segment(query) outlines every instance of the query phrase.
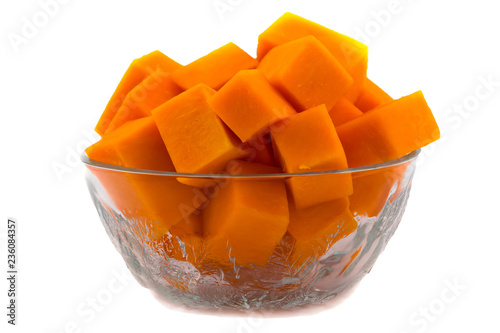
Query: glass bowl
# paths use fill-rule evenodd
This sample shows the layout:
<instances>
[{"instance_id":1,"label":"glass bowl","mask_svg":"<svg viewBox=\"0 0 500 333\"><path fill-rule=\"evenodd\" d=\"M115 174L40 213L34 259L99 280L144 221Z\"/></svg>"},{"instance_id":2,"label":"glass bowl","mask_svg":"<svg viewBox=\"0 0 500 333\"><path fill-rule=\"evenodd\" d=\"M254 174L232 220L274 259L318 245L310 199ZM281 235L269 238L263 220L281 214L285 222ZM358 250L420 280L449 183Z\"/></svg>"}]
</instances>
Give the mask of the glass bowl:
<instances>
[{"instance_id":1,"label":"glass bowl","mask_svg":"<svg viewBox=\"0 0 500 333\"><path fill-rule=\"evenodd\" d=\"M344 296L368 273L394 233L403 215L409 195L419 149L401 158L385 163L350 169L292 174L239 175L219 174L187 174L134 169L110 165L91 160L83 153L82 160L87 167L86 180L90 194L107 234L137 281L152 292L157 299L169 305L191 309L235 312L268 311L285 311L318 305L323 307ZM230 208L222 205L208 213L206 208L224 196L229 187L252 189L252 185L284 183L288 193L291 181L310 185L311 197L318 197L317 186L327 189L326 197L335 198L336 187L329 188L322 185L342 182L347 176L352 180L353 190L351 196L303 208L295 207L291 198L289 210L290 224L287 229L276 233L272 219L264 229L253 228L252 221L262 226L262 213L248 210L241 213L241 229L233 230L240 242L228 238L207 236L202 224L209 218L223 221L239 207L244 210L249 201L262 198L279 211L280 207L261 192L253 194ZM180 183L186 189L186 183L197 185L190 191L175 192ZM178 223L179 213L185 218ZM218 230L228 236L232 232ZM270 234L276 235L272 244Z\"/></svg>"}]
</instances>

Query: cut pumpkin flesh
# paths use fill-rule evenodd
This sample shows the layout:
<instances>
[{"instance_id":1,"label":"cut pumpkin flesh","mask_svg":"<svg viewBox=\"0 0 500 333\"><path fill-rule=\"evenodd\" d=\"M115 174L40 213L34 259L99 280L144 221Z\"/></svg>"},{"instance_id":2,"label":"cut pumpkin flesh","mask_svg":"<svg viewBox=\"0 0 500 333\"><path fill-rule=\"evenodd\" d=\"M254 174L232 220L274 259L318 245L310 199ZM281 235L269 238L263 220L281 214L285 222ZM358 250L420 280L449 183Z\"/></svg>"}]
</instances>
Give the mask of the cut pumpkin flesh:
<instances>
[{"instance_id":1,"label":"cut pumpkin flesh","mask_svg":"<svg viewBox=\"0 0 500 333\"><path fill-rule=\"evenodd\" d=\"M162 236L174 225L193 212L198 204L202 204L191 187L179 183L175 177L128 173L102 169L95 169L95 173L120 211L135 217L145 216L149 218L147 227L155 238ZM151 116L129 122L109 135L104 136L102 140L87 149L86 153L90 158L100 162L131 168L164 171L175 171L174 167L154 122Z\"/></svg>"},{"instance_id":2,"label":"cut pumpkin flesh","mask_svg":"<svg viewBox=\"0 0 500 333\"><path fill-rule=\"evenodd\" d=\"M321 25L291 13L286 13L281 17L259 36L257 55L261 61L268 52L279 45L308 36L313 36L321 42L347 71L354 80L353 84L349 91L346 93L346 97L352 102L356 100L360 94L367 71L368 57L368 50L367 46L349 37L334 31Z\"/></svg>"},{"instance_id":3,"label":"cut pumpkin flesh","mask_svg":"<svg viewBox=\"0 0 500 333\"><path fill-rule=\"evenodd\" d=\"M327 48L312 36L309 36L280 45L269 51L258 66L271 83L294 107L298 112L324 104L330 110L344 94L349 90L353 83L353 79L340 63L329 52Z\"/></svg>"},{"instance_id":4,"label":"cut pumpkin flesh","mask_svg":"<svg viewBox=\"0 0 500 333\"><path fill-rule=\"evenodd\" d=\"M161 69L155 71L129 92L107 129L105 133L110 133L128 121L140 118L151 116L151 111L160 105L172 98L181 93L182 89L175 84L171 79L168 73Z\"/></svg>"},{"instance_id":5,"label":"cut pumpkin flesh","mask_svg":"<svg viewBox=\"0 0 500 333\"><path fill-rule=\"evenodd\" d=\"M292 207L290 213L290 222L288 231L295 240L294 248L291 258L295 267L300 267L305 264L313 262L318 258L325 254L332 245L341 239L346 237L357 229L357 223L349 210L349 200L346 197L336 200L324 203L304 209L299 209Z\"/></svg>"},{"instance_id":6,"label":"cut pumpkin flesh","mask_svg":"<svg viewBox=\"0 0 500 333\"><path fill-rule=\"evenodd\" d=\"M232 78L229 82L210 98L209 104L217 114L240 139L244 142L255 138L259 133L268 132L270 127L276 122L296 113L290 105L271 85L259 70L247 70L241 71Z\"/></svg>"},{"instance_id":7,"label":"cut pumpkin flesh","mask_svg":"<svg viewBox=\"0 0 500 333\"><path fill-rule=\"evenodd\" d=\"M177 172L186 173L196 173L215 174L223 170L226 164L231 160L245 157L248 153L240 148L241 143L219 118L208 103L208 99L215 94L214 90L204 85L200 84L171 99L151 112ZM208 180L191 178L178 178L183 182L195 186L204 186Z\"/></svg>"},{"instance_id":8,"label":"cut pumpkin flesh","mask_svg":"<svg viewBox=\"0 0 500 333\"><path fill-rule=\"evenodd\" d=\"M172 78L175 83L186 90L202 83L210 87L215 90L219 89L239 71L242 70L255 68L258 62L239 47L233 43L228 43L220 48L189 64L177 70L172 74Z\"/></svg>"},{"instance_id":9,"label":"cut pumpkin flesh","mask_svg":"<svg viewBox=\"0 0 500 333\"><path fill-rule=\"evenodd\" d=\"M122 78L101 116L95 129L97 133L101 135L105 134L107 129L126 97L128 93L150 75L157 70L161 70L164 72L169 73L181 66L178 63L168 57L159 51L155 51L135 60L134 59Z\"/></svg>"},{"instance_id":10,"label":"cut pumpkin flesh","mask_svg":"<svg viewBox=\"0 0 500 333\"><path fill-rule=\"evenodd\" d=\"M335 126L337 127L343 124L363 115L363 114L355 105L345 98L341 98L329 112L329 114Z\"/></svg>"},{"instance_id":11,"label":"cut pumpkin flesh","mask_svg":"<svg viewBox=\"0 0 500 333\"><path fill-rule=\"evenodd\" d=\"M324 105L307 110L285 120L280 125L273 128L271 132L282 168L289 173L298 173L341 169L348 168L345 154L334 126ZM310 175L301 177L292 177L286 181L297 208L303 208L347 196L352 193L352 183L350 173L349 174Z\"/></svg>"},{"instance_id":12,"label":"cut pumpkin flesh","mask_svg":"<svg viewBox=\"0 0 500 333\"><path fill-rule=\"evenodd\" d=\"M389 103L393 101L392 97L390 96L383 90L372 81L366 77L363 87L359 96L355 103L356 107L360 109L363 112L367 112L380 106Z\"/></svg>"},{"instance_id":13,"label":"cut pumpkin flesh","mask_svg":"<svg viewBox=\"0 0 500 333\"><path fill-rule=\"evenodd\" d=\"M337 128L337 132L345 151L349 167L356 167L384 162L399 158L438 139L440 135L439 129L421 91L415 93L372 110L357 118Z\"/></svg>"},{"instance_id":14,"label":"cut pumpkin flesh","mask_svg":"<svg viewBox=\"0 0 500 333\"><path fill-rule=\"evenodd\" d=\"M212 197L204 210L204 232L207 243L207 250L210 257L223 264L232 264L248 266L254 265L265 266L274 249L285 233L289 222L288 202L284 181L263 178L259 179L251 179L232 179L220 185L218 195ZM275 168L259 165L253 166L247 162L239 162L244 164L245 171L254 174L272 172Z\"/></svg>"}]
</instances>

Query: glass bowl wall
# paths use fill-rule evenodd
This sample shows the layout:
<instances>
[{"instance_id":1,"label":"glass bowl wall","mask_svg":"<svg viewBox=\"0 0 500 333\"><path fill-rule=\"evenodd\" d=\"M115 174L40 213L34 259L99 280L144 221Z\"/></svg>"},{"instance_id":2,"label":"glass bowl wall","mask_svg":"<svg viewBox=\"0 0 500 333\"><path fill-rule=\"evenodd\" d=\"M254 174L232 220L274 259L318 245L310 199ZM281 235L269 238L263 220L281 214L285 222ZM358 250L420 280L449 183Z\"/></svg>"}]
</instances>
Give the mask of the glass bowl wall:
<instances>
[{"instance_id":1,"label":"glass bowl wall","mask_svg":"<svg viewBox=\"0 0 500 333\"><path fill-rule=\"evenodd\" d=\"M81 157L87 168L86 179L91 197L107 233L135 278L144 287L150 289L157 298L170 304L199 309L220 309L250 311L271 309L282 310L326 303L350 290L368 273L398 227L407 203L419 151L415 151L400 159L381 164L360 168L299 174L241 175L199 175L161 172L124 168L92 161L85 155ZM203 219L205 207L222 194L227 185L258 183L284 183L288 187L294 181L330 184L344 177L352 178L353 192L342 215L332 211L338 208L334 203L328 212L328 203L297 211L290 206L290 215L299 214L303 222L310 218L312 228L319 223L324 231L302 238L302 233L295 237L287 230L270 252L266 262L252 263L252 250L245 262L232 253L242 244L230 244L224 237L217 240L219 247L217 255L213 255L213 244L203 236L203 230L186 231L181 227L164 227L180 216L190 216L198 220ZM262 229L260 234L253 235L249 247L258 252L266 237L266 229ZM177 191L178 185L187 183L193 185L192 191ZM218 214L222 219L227 212L219 208ZM227 252L221 256L221 242Z\"/></svg>"}]
</instances>

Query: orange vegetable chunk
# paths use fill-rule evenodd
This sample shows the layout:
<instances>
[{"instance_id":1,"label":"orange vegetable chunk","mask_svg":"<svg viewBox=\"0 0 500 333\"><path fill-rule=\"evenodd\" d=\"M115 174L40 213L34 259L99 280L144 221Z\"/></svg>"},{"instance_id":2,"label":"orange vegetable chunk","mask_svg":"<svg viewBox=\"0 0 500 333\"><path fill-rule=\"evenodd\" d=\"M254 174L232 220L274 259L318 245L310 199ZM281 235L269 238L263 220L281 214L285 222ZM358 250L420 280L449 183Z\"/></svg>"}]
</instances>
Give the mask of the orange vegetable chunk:
<instances>
[{"instance_id":1,"label":"orange vegetable chunk","mask_svg":"<svg viewBox=\"0 0 500 333\"><path fill-rule=\"evenodd\" d=\"M356 167L383 162L399 158L438 139L440 135L438 126L429 108L421 91L418 92L372 110L357 118L341 126L337 127L337 131L345 151L349 167Z\"/></svg>"},{"instance_id":2,"label":"orange vegetable chunk","mask_svg":"<svg viewBox=\"0 0 500 333\"><path fill-rule=\"evenodd\" d=\"M209 100L209 104L217 114L232 131L243 141L247 141L253 138L276 122L296 113L290 104L276 91L259 70L245 70L239 72Z\"/></svg>"},{"instance_id":3,"label":"orange vegetable chunk","mask_svg":"<svg viewBox=\"0 0 500 333\"><path fill-rule=\"evenodd\" d=\"M347 167L347 163L343 148L337 134L334 126L324 105L321 105L298 114L282 121L279 126L274 126L271 131L281 165L287 173L298 173L342 169ZM318 175L289 178L287 182L295 204L299 208L304 208L350 195L352 190L351 174L331 174L327 175Z\"/></svg>"},{"instance_id":4,"label":"orange vegetable chunk","mask_svg":"<svg viewBox=\"0 0 500 333\"><path fill-rule=\"evenodd\" d=\"M158 249L165 251L166 255L170 258L182 261L187 261L194 265L200 264L203 258L203 248L204 244L203 231L203 220L201 210L197 210L185 217L178 223L171 227L167 234L163 236L157 245Z\"/></svg>"},{"instance_id":5,"label":"orange vegetable chunk","mask_svg":"<svg viewBox=\"0 0 500 333\"><path fill-rule=\"evenodd\" d=\"M229 162L226 168L227 173L231 175L248 175L269 174L278 174L282 173L281 168L258 163L251 162L238 160L234 160Z\"/></svg>"},{"instance_id":6,"label":"orange vegetable chunk","mask_svg":"<svg viewBox=\"0 0 500 333\"><path fill-rule=\"evenodd\" d=\"M347 122L363 115L363 113L352 103L346 98L341 98L336 104L329 112L329 114L333 122L336 127L341 125Z\"/></svg>"},{"instance_id":7,"label":"orange vegetable chunk","mask_svg":"<svg viewBox=\"0 0 500 333\"><path fill-rule=\"evenodd\" d=\"M122 78L101 116L95 129L96 132L102 136L106 131L122 104L129 92L155 71L159 69L168 73L181 66L179 64L159 51L155 51L135 60L134 59Z\"/></svg>"},{"instance_id":8,"label":"orange vegetable chunk","mask_svg":"<svg viewBox=\"0 0 500 333\"><path fill-rule=\"evenodd\" d=\"M345 96L352 102L356 100L360 93L366 76L368 59L368 47L354 39L334 31L321 25L290 13L286 13L281 17L259 36L259 41L257 54L259 60L263 59L266 54L272 49L279 45L301 38L311 35L318 39L347 71L354 80L353 84Z\"/></svg>"},{"instance_id":9,"label":"orange vegetable chunk","mask_svg":"<svg viewBox=\"0 0 500 333\"><path fill-rule=\"evenodd\" d=\"M174 177L115 172L103 169L96 174L107 190L119 210L138 218L147 217L152 223L152 237L160 237L172 226L194 211L197 207L194 203L195 194L193 188L179 183ZM89 158L102 162L126 167L142 169L173 172L175 169L152 117L147 117L129 122L112 133L106 135L98 142L85 150ZM207 199L202 197L201 204Z\"/></svg>"},{"instance_id":10,"label":"orange vegetable chunk","mask_svg":"<svg viewBox=\"0 0 500 333\"><path fill-rule=\"evenodd\" d=\"M215 90L201 84L184 92L168 101L152 111L153 117L157 125L177 172L190 173L216 173L223 170L226 164L231 160L245 157L248 154L238 147L241 143L220 119L208 104L208 99L213 96Z\"/></svg>"},{"instance_id":11,"label":"orange vegetable chunk","mask_svg":"<svg viewBox=\"0 0 500 333\"><path fill-rule=\"evenodd\" d=\"M151 116L151 111L160 105L172 98L181 93L182 89L175 84L171 79L168 73L162 69L158 69L145 79L128 93L125 99L105 132L109 133L131 120Z\"/></svg>"},{"instance_id":12,"label":"orange vegetable chunk","mask_svg":"<svg viewBox=\"0 0 500 333\"><path fill-rule=\"evenodd\" d=\"M261 133L251 140L243 143L242 148L245 151L249 154L246 160L252 162L273 166L278 166L274 156L274 152L272 146L272 139L270 133Z\"/></svg>"},{"instance_id":13,"label":"orange vegetable chunk","mask_svg":"<svg viewBox=\"0 0 500 333\"><path fill-rule=\"evenodd\" d=\"M357 107L363 112L367 112L382 105L392 102L393 98L387 94L387 93L374 83L370 79L366 78L362 91L355 103L356 107Z\"/></svg>"},{"instance_id":14,"label":"orange vegetable chunk","mask_svg":"<svg viewBox=\"0 0 500 333\"><path fill-rule=\"evenodd\" d=\"M204 230L209 256L219 262L229 264L233 262L238 265L250 266L252 264L260 266L265 266L274 249L286 232L289 221L288 203L285 185L282 180L254 179L232 179L220 187L220 192L210 200L204 211Z\"/></svg>"},{"instance_id":15,"label":"orange vegetable chunk","mask_svg":"<svg viewBox=\"0 0 500 333\"><path fill-rule=\"evenodd\" d=\"M172 75L173 81L181 87L186 90L202 83L216 90L219 89L240 70L251 69L257 67L258 62L239 47L233 43L228 43L220 48L189 64L175 71Z\"/></svg>"},{"instance_id":16,"label":"orange vegetable chunk","mask_svg":"<svg viewBox=\"0 0 500 333\"><path fill-rule=\"evenodd\" d=\"M294 106L297 111L302 111L322 104L326 105L327 109L331 109L353 84L353 80L349 74L328 50L314 36L309 36L274 47L262 60L258 67L283 96Z\"/></svg>"},{"instance_id":17,"label":"orange vegetable chunk","mask_svg":"<svg viewBox=\"0 0 500 333\"><path fill-rule=\"evenodd\" d=\"M377 216L381 211L388 200L391 202L398 194L408 166L407 164L400 164L389 168L360 172L353 175L353 194L349 197L350 203L350 208L353 213L370 217ZM398 186L390 196L391 191L396 184Z\"/></svg>"},{"instance_id":18,"label":"orange vegetable chunk","mask_svg":"<svg viewBox=\"0 0 500 333\"><path fill-rule=\"evenodd\" d=\"M335 234L335 232L338 227L336 218L345 213L345 212L349 206L349 201L347 197L313 206L308 208L302 209L291 208L290 219L290 223L288 227L288 232L297 240L310 241L327 234Z\"/></svg>"},{"instance_id":19,"label":"orange vegetable chunk","mask_svg":"<svg viewBox=\"0 0 500 333\"><path fill-rule=\"evenodd\" d=\"M345 197L337 200L324 203L304 209L297 209L293 206L290 211L290 221L288 231L296 241L294 245L294 249L292 253L292 261L295 267L299 267L305 263L309 263L325 254L332 245L341 239L345 238L357 229L357 223L349 210L349 200Z\"/></svg>"}]
</instances>

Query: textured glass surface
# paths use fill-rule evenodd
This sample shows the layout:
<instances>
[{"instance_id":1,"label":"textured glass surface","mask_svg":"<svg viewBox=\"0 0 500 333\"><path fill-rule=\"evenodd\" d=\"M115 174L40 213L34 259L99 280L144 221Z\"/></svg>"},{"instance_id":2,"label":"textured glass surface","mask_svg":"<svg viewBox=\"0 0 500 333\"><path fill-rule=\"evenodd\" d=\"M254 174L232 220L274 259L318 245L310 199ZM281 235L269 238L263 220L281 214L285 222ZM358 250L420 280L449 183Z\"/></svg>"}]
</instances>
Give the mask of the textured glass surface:
<instances>
[{"instance_id":1,"label":"textured glass surface","mask_svg":"<svg viewBox=\"0 0 500 333\"><path fill-rule=\"evenodd\" d=\"M139 283L153 292L158 299L172 304L201 309L228 309L232 310L289 309L309 305L325 303L346 292L359 282L370 270L394 233L400 222L408 199L415 167L415 155L401 163L351 173L354 183L354 192L361 194L357 198L351 197L351 206L357 226L355 231L340 239L331 235L318 241L321 251L307 251L307 255L298 252L295 239L287 232L275 248L265 267L257 265L236 265L231 255L231 247L228 248L227 261L214 260L209 255L204 243L197 244L195 249L184 243L180 238L168 233L160 239L151 236L156 221L138 208L134 212L118 208L109 188L115 182L122 182L127 173L95 167L87 164L88 171L86 178L91 196L105 229L114 245ZM164 182L178 182L178 177L151 174L140 180L149 185ZM262 181L257 176L244 181ZM218 182L216 177L206 181ZM128 188L120 188L121 193Z\"/></svg>"}]
</instances>

